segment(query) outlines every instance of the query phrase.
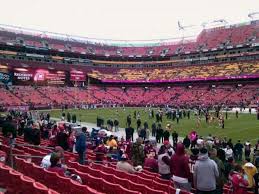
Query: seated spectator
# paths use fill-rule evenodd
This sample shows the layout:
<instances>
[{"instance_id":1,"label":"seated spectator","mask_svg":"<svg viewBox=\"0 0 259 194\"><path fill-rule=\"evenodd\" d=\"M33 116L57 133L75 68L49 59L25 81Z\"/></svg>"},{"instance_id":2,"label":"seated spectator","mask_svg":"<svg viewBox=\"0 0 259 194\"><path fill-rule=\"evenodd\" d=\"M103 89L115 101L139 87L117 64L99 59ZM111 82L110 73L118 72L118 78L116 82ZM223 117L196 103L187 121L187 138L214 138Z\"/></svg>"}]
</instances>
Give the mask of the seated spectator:
<instances>
[{"instance_id":1,"label":"seated spectator","mask_svg":"<svg viewBox=\"0 0 259 194\"><path fill-rule=\"evenodd\" d=\"M135 173L137 172L131 164L127 162L128 158L129 157L125 154L124 153L121 157L121 161L118 162L116 166L116 169L119 170L129 173Z\"/></svg>"},{"instance_id":2,"label":"seated spectator","mask_svg":"<svg viewBox=\"0 0 259 194\"><path fill-rule=\"evenodd\" d=\"M113 135L111 135L107 141L107 146L109 146L111 148L115 147L116 148L118 146L116 140L115 140Z\"/></svg>"},{"instance_id":3,"label":"seated spectator","mask_svg":"<svg viewBox=\"0 0 259 194\"><path fill-rule=\"evenodd\" d=\"M152 172L156 172L157 174L158 170L158 162L155 158L156 154L156 151L153 149L151 149L146 155L145 161L144 163L144 167L145 167L149 168Z\"/></svg>"},{"instance_id":4,"label":"seated spectator","mask_svg":"<svg viewBox=\"0 0 259 194\"><path fill-rule=\"evenodd\" d=\"M107 152L107 149L104 144L103 141L100 141L98 147L96 147L94 151L96 154L96 162L101 163L102 163L104 157Z\"/></svg>"},{"instance_id":5,"label":"seated spectator","mask_svg":"<svg viewBox=\"0 0 259 194\"><path fill-rule=\"evenodd\" d=\"M50 157L51 159L51 154L54 153L58 154L59 155L61 160L63 159L64 155L64 151L62 147L58 146L56 146L53 152L47 155L42 159L41 166L42 167L46 169L47 169L51 166Z\"/></svg>"},{"instance_id":6,"label":"seated spectator","mask_svg":"<svg viewBox=\"0 0 259 194\"><path fill-rule=\"evenodd\" d=\"M64 176L65 176L65 172L64 168L62 168L60 155L56 153L52 153L50 158L50 162L51 164L49 168L48 169L49 171L58 173L59 175Z\"/></svg>"},{"instance_id":7,"label":"seated spectator","mask_svg":"<svg viewBox=\"0 0 259 194\"><path fill-rule=\"evenodd\" d=\"M229 178L232 184L233 193L238 194L245 194L247 193L247 189L248 183L247 178L244 173L244 171L240 165L236 165L233 172L230 174Z\"/></svg>"}]
</instances>

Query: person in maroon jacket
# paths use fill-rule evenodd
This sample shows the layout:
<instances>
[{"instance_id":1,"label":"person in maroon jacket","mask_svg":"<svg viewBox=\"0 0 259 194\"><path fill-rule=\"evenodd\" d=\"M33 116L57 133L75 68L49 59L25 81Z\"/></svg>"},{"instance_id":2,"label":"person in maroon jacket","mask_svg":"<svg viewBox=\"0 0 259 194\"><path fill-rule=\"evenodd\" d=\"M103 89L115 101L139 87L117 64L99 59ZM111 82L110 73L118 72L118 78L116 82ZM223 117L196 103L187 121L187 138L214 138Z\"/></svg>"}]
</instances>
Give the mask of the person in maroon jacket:
<instances>
[{"instance_id":1,"label":"person in maroon jacket","mask_svg":"<svg viewBox=\"0 0 259 194\"><path fill-rule=\"evenodd\" d=\"M189 166L189 158L185 153L185 149L183 144L182 143L178 143L176 148L176 152L171 158L171 162L170 166L172 177L172 179L176 188L183 189L189 191L191 190L191 186L190 182L191 178L191 174Z\"/></svg>"},{"instance_id":2,"label":"person in maroon jacket","mask_svg":"<svg viewBox=\"0 0 259 194\"><path fill-rule=\"evenodd\" d=\"M106 153L107 153L107 149L104 144L102 140L99 145L98 144L98 148L97 146L94 151L96 154L96 162L98 163L102 163L103 160Z\"/></svg>"}]
</instances>

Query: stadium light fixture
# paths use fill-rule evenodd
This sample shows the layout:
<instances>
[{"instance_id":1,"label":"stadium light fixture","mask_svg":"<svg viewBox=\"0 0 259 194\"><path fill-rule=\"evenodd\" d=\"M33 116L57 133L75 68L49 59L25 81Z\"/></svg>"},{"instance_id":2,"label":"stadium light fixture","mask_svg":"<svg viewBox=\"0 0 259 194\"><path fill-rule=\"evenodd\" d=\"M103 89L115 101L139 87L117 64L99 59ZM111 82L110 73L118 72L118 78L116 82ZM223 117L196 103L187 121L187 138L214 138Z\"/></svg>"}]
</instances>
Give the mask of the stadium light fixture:
<instances>
[{"instance_id":1,"label":"stadium light fixture","mask_svg":"<svg viewBox=\"0 0 259 194\"><path fill-rule=\"evenodd\" d=\"M249 13L248 16L251 20L253 20L257 18L259 18L259 12L251 12L253 13Z\"/></svg>"}]
</instances>

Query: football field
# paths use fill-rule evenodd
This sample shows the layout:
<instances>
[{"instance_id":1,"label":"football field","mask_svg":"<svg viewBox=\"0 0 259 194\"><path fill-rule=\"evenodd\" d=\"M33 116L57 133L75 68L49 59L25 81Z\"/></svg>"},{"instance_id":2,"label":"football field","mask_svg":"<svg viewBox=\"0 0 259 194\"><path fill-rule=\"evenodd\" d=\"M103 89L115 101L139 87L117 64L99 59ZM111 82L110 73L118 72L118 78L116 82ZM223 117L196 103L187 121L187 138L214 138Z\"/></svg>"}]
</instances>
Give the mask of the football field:
<instances>
[{"instance_id":1,"label":"football field","mask_svg":"<svg viewBox=\"0 0 259 194\"><path fill-rule=\"evenodd\" d=\"M210 133L212 136L232 138L234 144L239 139L243 142L248 140L254 144L259 138L259 120L257 120L255 114L250 114L240 113L238 118L232 113L228 113L228 120L225 119L225 127L223 130L219 125L217 121L207 124L203 115L200 127L197 127L197 118L192 112L190 119L186 117L180 120L178 124L174 121L167 119L164 114L163 119L162 126L165 130L166 124L171 123L173 130L176 130L182 138L192 130L197 130L198 134L207 137ZM100 109L81 110L73 109L69 109L64 111L65 113L70 112L70 114L76 114L78 121L90 123L96 123L97 116L102 117L105 121L105 126L108 119L119 119L119 127L125 128L126 124L126 118L130 113L132 120L132 126L136 129L136 119L133 118L134 111L139 111L141 120L141 126L147 120L150 129L152 124L155 120L155 118L149 118L148 110L144 108L98 108ZM61 118L62 110L51 110L50 113L52 118ZM224 113L224 119L225 117L225 111ZM156 114L156 109L154 111Z\"/></svg>"}]
</instances>

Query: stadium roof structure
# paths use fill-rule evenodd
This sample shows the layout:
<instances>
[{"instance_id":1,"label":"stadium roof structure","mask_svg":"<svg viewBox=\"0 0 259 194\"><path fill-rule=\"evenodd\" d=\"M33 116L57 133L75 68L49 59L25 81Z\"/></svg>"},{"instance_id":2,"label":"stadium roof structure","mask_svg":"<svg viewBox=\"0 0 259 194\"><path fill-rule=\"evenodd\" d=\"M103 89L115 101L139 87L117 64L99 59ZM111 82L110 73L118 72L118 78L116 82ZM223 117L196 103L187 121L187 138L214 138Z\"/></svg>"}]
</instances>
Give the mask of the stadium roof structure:
<instances>
[{"instance_id":1,"label":"stadium roof structure","mask_svg":"<svg viewBox=\"0 0 259 194\"><path fill-rule=\"evenodd\" d=\"M210 22L205 22L199 25L199 33L191 36L184 36L184 34L181 36L173 38L165 39L140 40L124 40L102 39L91 38L79 36L74 36L66 34L43 31L26 28L10 25L0 24L0 31L12 32L13 33L26 35L33 36L50 39L76 42L88 44L93 44L106 46L129 47L137 47L141 46L148 47L158 46L171 45L175 45L181 43L195 42L199 34L203 30L210 31L216 28L229 28L236 27L244 25L248 25L254 22L259 23L259 20L251 21L235 24L228 24L225 20L217 20ZM183 31L198 27L198 25L182 26L181 27L178 22L179 31Z\"/></svg>"}]
</instances>

